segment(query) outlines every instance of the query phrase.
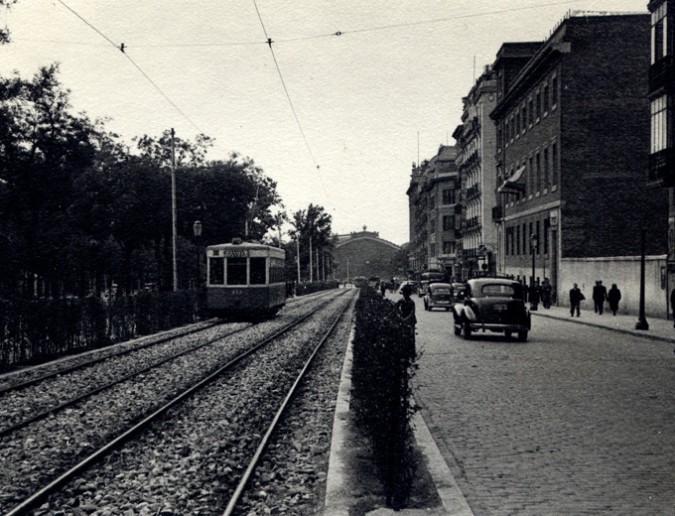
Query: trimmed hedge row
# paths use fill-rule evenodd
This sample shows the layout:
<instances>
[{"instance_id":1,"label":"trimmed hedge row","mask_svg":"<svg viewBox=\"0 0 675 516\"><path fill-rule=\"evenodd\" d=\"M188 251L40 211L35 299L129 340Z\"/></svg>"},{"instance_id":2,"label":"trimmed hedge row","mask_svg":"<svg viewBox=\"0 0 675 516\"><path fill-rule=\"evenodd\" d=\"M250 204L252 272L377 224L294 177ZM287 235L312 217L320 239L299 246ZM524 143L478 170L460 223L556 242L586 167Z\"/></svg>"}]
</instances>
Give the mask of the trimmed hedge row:
<instances>
[{"instance_id":1,"label":"trimmed hedge row","mask_svg":"<svg viewBox=\"0 0 675 516\"><path fill-rule=\"evenodd\" d=\"M404 508L408 503L416 470L416 463L413 452L414 440L410 422L414 412L412 401L412 378L417 367L413 328L402 322L392 303L380 296L370 287L364 287L356 304L356 321L353 347L352 404L358 423L368 437L372 448L379 476L383 484L389 506L396 509Z\"/></svg>"},{"instance_id":2,"label":"trimmed hedge row","mask_svg":"<svg viewBox=\"0 0 675 516\"><path fill-rule=\"evenodd\" d=\"M108 302L96 297L73 299L0 300L0 371L11 367L38 363L60 356L99 347L183 325L194 321L196 312L195 292L182 291L174 293L143 292L133 296L118 296Z\"/></svg>"}]
</instances>

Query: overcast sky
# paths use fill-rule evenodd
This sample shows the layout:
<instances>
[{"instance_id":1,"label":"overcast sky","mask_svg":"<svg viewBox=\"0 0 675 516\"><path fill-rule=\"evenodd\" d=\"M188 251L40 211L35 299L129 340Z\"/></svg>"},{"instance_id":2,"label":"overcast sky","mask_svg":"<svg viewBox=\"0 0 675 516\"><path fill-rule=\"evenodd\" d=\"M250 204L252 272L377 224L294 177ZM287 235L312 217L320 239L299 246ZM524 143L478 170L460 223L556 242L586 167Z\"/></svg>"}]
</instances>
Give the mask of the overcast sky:
<instances>
[{"instance_id":1,"label":"overcast sky","mask_svg":"<svg viewBox=\"0 0 675 516\"><path fill-rule=\"evenodd\" d=\"M455 145L451 134L460 121L462 102L483 66L492 63L502 42L543 41L569 10L647 12L647 0L418 0L409 2L345 0L257 0L257 6L301 127L297 123L271 53L253 0L184 0L172 2L156 0L21 0L8 11L0 11L0 22L12 31L13 43L0 47L0 75L16 70L28 78L41 66L60 62L61 82L72 91L72 106L93 118L110 117L107 127L128 139L143 134L156 135L173 126L178 136L191 140L199 131L217 139L209 158L225 158L232 151L251 157L279 186L279 191L289 212L305 208L310 202L324 206L333 219L333 231L340 234L360 230L364 225L397 245L409 241L406 191L413 161L421 160L433 157L441 144ZM165 98L126 57L82 18L116 45L124 43L127 56L161 89Z\"/></svg>"}]
</instances>

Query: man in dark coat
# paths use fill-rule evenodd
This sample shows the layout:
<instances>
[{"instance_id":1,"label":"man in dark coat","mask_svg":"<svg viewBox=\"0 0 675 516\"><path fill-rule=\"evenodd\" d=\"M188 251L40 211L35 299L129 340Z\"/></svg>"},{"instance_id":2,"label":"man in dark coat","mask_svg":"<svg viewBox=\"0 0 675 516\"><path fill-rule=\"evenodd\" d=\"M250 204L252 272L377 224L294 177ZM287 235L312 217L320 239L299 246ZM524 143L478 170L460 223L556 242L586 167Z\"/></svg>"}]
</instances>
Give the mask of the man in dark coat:
<instances>
[{"instance_id":1,"label":"man in dark coat","mask_svg":"<svg viewBox=\"0 0 675 516\"><path fill-rule=\"evenodd\" d=\"M578 318L580 315L580 302L585 299L585 297L575 282L573 287L569 292L571 312L571 316L574 316L575 310Z\"/></svg>"},{"instance_id":2,"label":"man in dark coat","mask_svg":"<svg viewBox=\"0 0 675 516\"><path fill-rule=\"evenodd\" d=\"M612 286L607 294L607 298L609 305L610 309L615 316L617 314L619 302L621 298L621 292L618 288L616 284L612 284Z\"/></svg>"},{"instance_id":3,"label":"man in dark coat","mask_svg":"<svg viewBox=\"0 0 675 516\"><path fill-rule=\"evenodd\" d=\"M592 295L594 303L594 308L595 312L601 315L603 314L604 304L607 298L607 291L606 286L602 285L602 281L598 280L593 288L593 293Z\"/></svg>"}]
</instances>

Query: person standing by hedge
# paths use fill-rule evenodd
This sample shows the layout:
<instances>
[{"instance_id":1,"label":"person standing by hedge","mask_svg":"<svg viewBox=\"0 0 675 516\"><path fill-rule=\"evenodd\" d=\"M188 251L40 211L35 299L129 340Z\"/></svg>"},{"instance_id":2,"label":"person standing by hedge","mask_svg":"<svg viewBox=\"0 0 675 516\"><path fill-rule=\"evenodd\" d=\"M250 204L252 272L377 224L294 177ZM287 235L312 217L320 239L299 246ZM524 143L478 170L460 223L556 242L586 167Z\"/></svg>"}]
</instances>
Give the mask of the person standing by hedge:
<instances>
[{"instance_id":1,"label":"person standing by hedge","mask_svg":"<svg viewBox=\"0 0 675 516\"><path fill-rule=\"evenodd\" d=\"M412 289L409 285L405 285L401 290L403 298L397 301L395 305L395 309L399 315L403 324L403 330L404 338L409 339L407 344L411 352L411 357L414 357L415 351L415 327L417 322L415 312L415 302L411 299Z\"/></svg>"}]
</instances>

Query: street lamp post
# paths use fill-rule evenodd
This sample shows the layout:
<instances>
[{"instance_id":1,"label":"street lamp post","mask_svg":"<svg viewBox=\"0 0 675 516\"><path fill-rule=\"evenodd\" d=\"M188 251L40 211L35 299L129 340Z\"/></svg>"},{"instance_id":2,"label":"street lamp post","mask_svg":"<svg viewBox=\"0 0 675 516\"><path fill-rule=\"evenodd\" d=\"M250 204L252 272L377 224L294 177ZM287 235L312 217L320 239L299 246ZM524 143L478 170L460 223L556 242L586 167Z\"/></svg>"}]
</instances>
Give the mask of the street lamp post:
<instances>
[{"instance_id":1,"label":"street lamp post","mask_svg":"<svg viewBox=\"0 0 675 516\"><path fill-rule=\"evenodd\" d=\"M200 297L201 293L201 260L200 241L203 227L201 221L198 220L193 223L193 235L197 250L196 254L197 256L197 273L195 285L195 289L197 293L197 313L201 313L201 309L202 305Z\"/></svg>"},{"instance_id":2,"label":"street lamp post","mask_svg":"<svg viewBox=\"0 0 675 516\"><path fill-rule=\"evenodd\" d=\"M530 289L530 294L529 296L532 310L537 310L538 306L538 297L536 293L535 276L535 267L536 251L538 247L538 235L533 232L530 236L530 242L532 257L532 273Z\"/></svg>"},{"instance_id":3,"label":"street lamp post","mask_svg":"<svg viewBox=\"0 0 675 516\"><path fill-rule=\"evenodd\" d=\"M645 232L643 228L641 231L641 250L640 273L640 287L639 310L639 317L634 329L639 330L649 330L649 325L646 319L645 312Z\"/></svg>"}]
</instances>

